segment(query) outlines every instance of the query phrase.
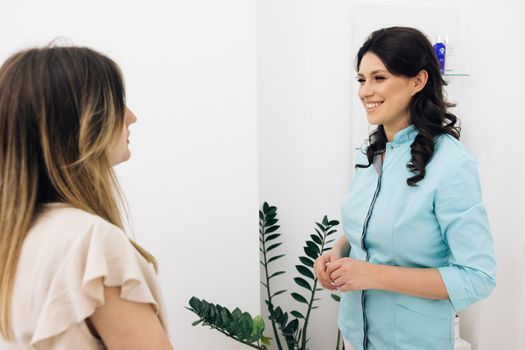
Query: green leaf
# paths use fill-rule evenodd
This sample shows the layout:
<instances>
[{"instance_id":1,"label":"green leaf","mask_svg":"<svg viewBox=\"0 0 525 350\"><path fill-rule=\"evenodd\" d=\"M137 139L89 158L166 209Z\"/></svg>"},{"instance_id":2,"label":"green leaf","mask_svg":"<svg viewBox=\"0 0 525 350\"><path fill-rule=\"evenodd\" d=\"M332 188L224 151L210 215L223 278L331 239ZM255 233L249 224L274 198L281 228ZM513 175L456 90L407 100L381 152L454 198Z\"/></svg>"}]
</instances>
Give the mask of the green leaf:
<instances>
[{"instance_id":1,"label":"green leaf","mask_svg":"<svg viewBox=\"0 0 525 350\"><path fill-rule=\"evenodd\" d=\"M304 276L313 279L315 279L315 277L311 270L308 268L304 266L301 265L297 265L295 266L298 272Z\"/></svg>"},{"instance_id":2,"label":"green leaf","mask_svg":"<svg viewBox=\"0 0 525 350\"><path fill-rule=\"evenodd\" d=\"M323 218L322 223L324 226L328 226L329 224L329 222L327 217L326 214Z\"/></svg>"},{"instance_id":3,"label":"green leaf","mask_svg":"<svg viewBox=\"0 0 525 350\"><path fill-rule=\"evenodd\" d=\"M319 254L320 250L318 246L314 243L310 241L307 241L306 244L309 248L313 250L317 253Z\"/></svg>"},{"instance_id":4,"label":"green leaf","mask_svg":"<svg viewBox=\"0 0 525 350\"><path fill-rule=\"evenodd\" d=\"M267 220L265 224L265 226L270 226L275 225L278 221L278 219L269 219L271 220Z\"/></svg>"},{"instance_id":5,"label":"green leaf","mask_svg":"<svg viewBox=\"0 0 525 350\"><path fill-rule=\"evenodd\" d=\"M278 225L273 225L275 226L271 226L267 228L266 227L265 234L267 234L271 233L279 229L281 227Z\"/></svg>"},{"instance_id":6,"label":"green leaf","mask_svg":"<svg viewBox=\"0 0 525 350\"><path fill-rule=\"evenodd\" d=\"M278 271L274 273L268 277L268 280L272 278L280 275L285 273L285 271Z\"/></svg>"},{"instance_id":7,"label":"green leaf","mask_svg":"<svg viewBox=\"0 0 525 350\"><path fill-rule=\"evenodd\" d=\"M282 316L277 319L277 322L282 325L286 324L286 323L288 319L288 315L287 313L283 313L280 315Z\"/></svg>"},{"instance_id":8,"label":"green leaf","mask_svg":"<svg viewBox=\"0 0 525 350\"><path fill-rule=\"evenodd\" d=\"M260 220L264 220L264 215L262 211L260 209L259 212L259 218Z\"/></svg>"},{"instance_id":9,"label":"green leaf","mask_svg":"<svg viewBox=\"0 0 525 350\"><path fill-rule=\"evenodd\" d=\"M319 254L314 250L307 246L303 248L306 255L314 260L318 258Z\"/></svg>"},{"instance_id":10,"label":"green leaf","mask_svg":"<svg viewBox=\"0 0 525 350\"><path fill-rule=\"evenodd\" d=\"M269 264L269 263L279 259L280 258L284 256L285 256L285 254L281 254L281 255L274 256L269 259L267 263Z\"/></svg>"},{"instance_id":11,"label":"green leaf","mask_svg":"<svg viewBox=\"0 0 525 350\"><path fill-rule=\"evenodd\" d=\"M332 299L336 301L336 302L340 302L341 299L339 295L335 294L332 293L331 295Z\"/></svg>"},{"instance_id":12,"label":"green leaf","mask_svg":"<svg viewBox=\"0 0 525 350\"><path fill-rule=\"evenodd\" d=\"M250 337L252 331L253 325L253 321L251 316L248 312L244 312L241 317L239 325L240 327L239 338L244 339Z\"/></svg>"},{"instance_id":13,"label":"green leaf","mask_svg":"<svg viewBox=\"0 0 525 350\"><path fill-rule=\"evenodd\" d=\"M267 242L274 239L278 238L278 237L282 235L277 233L276 234L268 235L270 236L266 237L265 242Z\"/></svg>"},{"instance_id":14,"label":"green leaf","mask_svg":"<svg viewBox=\"0 0 525 350\"><path fill-rule=\"evenodd\" d=\"M307 281L300 277L296 277L295 279L294 277L294 281L300 286L307 289L308 291L312 291L312 287L310 285Z\"/></svg>"},{"instance_id":15,"label":"green leaf","mask_svg":"<svg viewBox=\"0 0 525 350\"><path fill-rule=\"evenodd\" d=\"M253 319L252 332L252 336L256 336L259 338L263 337L262 336L262 334L265 328L265 324L263 318L259 315L258 315Z\"/></svg>"},{"instance_id":16,"label":"green leaf","mask_svg":"<svg viewBox=\"0 0 525 350\"><path fill-rule=\"evenodd\" d=\"M231 314L226 308L222 308L220 311L220 315L221 319L223 325L228 325L230 324L232 320L231 318Z\"/></svg>"},{"instance_id":17,"label":"green leaf","mask_svg":"<svg viewBox=\"0 0 525 350\"><path fill-rule=\"evenodd\" d=\"M331 229L333 230L329 230L327 233L327 235L330 235L338 231L335 229Z\"/></svg>"},{"instance_id":18,"label":"green leaf","mask_svg":"<svg viewBox=\"0 0 525 350\"><path fill-rule=\"evenodd\" d=\"M214 320L218 312L216 306L213 304L209 304L209 311L208 318L212 320Z\"/></svg>"},{"instance_id":19,"label":"green leaf","mask_svg":"<svg viewBox=\"0 0 525 350\"><path fill-rule=\"evenodd\" d=\"M297 301L301 303L308 304L308 301L303 296L299 294L294 292L295 293L291 293L291 296Z\"/></svg>"},{"instance_id":20,"label":"green leaf","mask_svg":"<svg viewBox=\"0 0 525 350\"><path fill-rule=\"evenodd\" d=\"M239 307L235 308L231 314L232 320L235 322L239 322L240 318L242 317L242 313L240 309L238 308Z\"/></svg>"},{"instance_id":21,"label":"green leaf","mask_svg":"<svg viewBox=\"0 0 525 350\"><path fill-rule=\"evenodd\" d=\"M278 242L280 243L276 243L267 248L266 252L268 252L276 248L282 244L282 242Z\"/></svg>"},{"instance_id":22,"label":"green leaf","mask_svg":"<svg viewBox=\"0 0 525 350\"><path fill-rule=\"evenodd\" d=\"M271 295L271 299L272 298L286 292L286 290L281 290L277 292L276 292Z\"/></svg>"},{"instance_id":23,"label":"green leaf","mask_svg":"<svg viewBox=\"0 0 525 350\"><path fill-rule=\"evenodd\" d=\"M277 308L272 311L274 312L271 312L271 313L275 319L278 319L282 317L283 315L282 309L278 306Z\"/></svg>"},{"instance_id":24,"label":"green leaf","mask_svg":"<svg viewBox=\"0 0 525 350\"><path fill-rule=\"evenodd\" d=\"M293 335L296 331L299 325L299 323L297 319L295 319L289 322L287 326L283 329L283 333Z\"/></svg>"},{"instance_id":25,"label":"green leaf","mask_svg":"<svg viewBox=\"0 0 525 350\"><path fill-rule=\"evenodd\" d=\"M201 318L205 318L208 316L210 305L203 299L201 302L199 313L199 316L203 317Z\"/></svg>"},{"instance_id":26,"label":"green leaf","mask_svg":"<svg viewBox=\"0 0 525 350\"><path fill-rule=\"evenodd\" d=\"M330 220L328 224L331 226L335 226L339 225L340 222L336 220L332 220L331 222Z\"/></svg>"},{"instance_id":27,"label":"green leaf","mask_svg":"<svg viewBox=\"0 0 525 350\"><path fill-rule=\"evenodd\" d=\"M199 320L193 322L192 325L193 326L195 326L199 324L203 321L203 319L199 319Z\"/></svg>"},{"instance_id":28,"label":"green leaf","mask_svg":"<svg viewBox=\"0 0 525 350\"><path fill-rule=\"evenodd\" d=\"M325 232L326 231L325 227L320 224L316 222L315 224L317 225L322 232Z\"/></svg>"},{"instance_id":29,"label":"green leaf","mask_svg":"<svg viewBox=\"0 0 525 350\"><path fill-rule=\"evenodd\" d=\"M263 345L270 346L271 344L270 339L271 341L271 338L264 336L262 338L261 336L261 341Z\"/></svg>"},{"instance_id":30,"label":"green leaf","mask_svg":"<svg viewBox=\"0 0 525 350\"><path fill-rule=\"evenodd\" d=\"M313 267L314 263L315 262L310 259L306 257L299 257L300 262L307 266L312 267Z\"/></svg>"},{"instance_id":31,"label":"green leaf","mask_svg":"<svg viewBox=\"0 0 525 350\"><path fill-rule=\"evenodd\" d=\"M314 242L318 244L318 245L322 245L322 241L321 238L316 235L313 234L311 235L310 236Z\"/></svg>"},{"instance_id":32,"label":"green leaf","mask_svg":"<svg viewBox=\"0 0 525 350\"><path fill-rule=\"evenodd\" d=\"M201 301L197 298L194 296L192 297L191 297L189 301L189 304L198 314L201 306Z\"/></svg>"},{"instance_id":33,"label":"green leaf","mask_svg":"<svg viewBox=\"0 0 525 350\"><path fill-rule=\"evenodd\" d=\"M263 207L263 212L266 213L268 212L270 207L269 206L267 202L264 202Z\"/></svg>"},{"instance_id":34,"label":"green leaf","mask_svg":"<svg viewBox=\"0 0 525 350\"><path fill-rule=\"evenodd\" d=\"M290 313L295 317L297 318L304 319L306 318L299 312L297 311L291 311Z\"/></svg>"}]
</instances>

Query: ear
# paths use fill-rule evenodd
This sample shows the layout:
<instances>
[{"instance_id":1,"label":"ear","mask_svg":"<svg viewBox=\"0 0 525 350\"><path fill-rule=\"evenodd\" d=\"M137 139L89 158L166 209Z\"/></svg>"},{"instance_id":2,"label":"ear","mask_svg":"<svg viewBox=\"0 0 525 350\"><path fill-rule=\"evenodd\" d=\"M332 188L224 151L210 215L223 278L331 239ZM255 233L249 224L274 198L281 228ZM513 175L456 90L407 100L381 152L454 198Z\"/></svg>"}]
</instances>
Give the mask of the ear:
<instances>
[{"instance_id":1,"label":"ear","mask_svg":"<svg viewBox=\"0 0 525 350\"><path fill-rule=\"evenodd\" d=\"M428 80L428 72L425 70L421 70L413 79L413 87L412 96L413 96L422 90L425 86Z\"/></svg>"}]
</instances>

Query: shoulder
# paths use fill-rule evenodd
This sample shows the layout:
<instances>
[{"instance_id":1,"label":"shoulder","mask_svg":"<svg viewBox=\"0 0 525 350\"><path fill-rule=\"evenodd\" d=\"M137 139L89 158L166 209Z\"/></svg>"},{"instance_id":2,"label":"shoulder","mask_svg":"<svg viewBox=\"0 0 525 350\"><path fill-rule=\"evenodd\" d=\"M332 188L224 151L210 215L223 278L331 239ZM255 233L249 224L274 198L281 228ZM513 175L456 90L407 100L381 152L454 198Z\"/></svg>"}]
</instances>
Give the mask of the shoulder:
<instances>
[{"instance_id":1,"label":"shoulder","mask_svg":"<svg viewBox=\"0 0 525 350\"><path fill-rule=\"evenodd\" d=\"M74 207L67 204L59 203L52 203L43 206L37 219L36 224L52 225L59 222L64 224L73 225L75 224L81 226L89 225L118 228L101 217L99 216Z\"/></svg>"},{"instance_id":2,"label":"shoulder","mask_svg":"<svg viewBox=\"0 0 525 350\"><path fill-rule=\"evenodd\" d=\"M464 143L450 135L444 134L437 137L435 144L435 151L431 163L437 163L437 165L456 168L470 163L477 163L477 159L471 152Z\"/></svg>"},{"instance_id":3,"label":"shoulder","mask_svg":"<svg viewBox=\"0 0 525 350\"><path fill-rule=\"evenodd\" d=\"M450 192L455 192L466 196L468 192L477 198L480 191L480 186L478 160L462 142L449 135L442 135L437 138L435 152L431 161L427 167L429 176L433 179L438 190L441 191L445 189Z\"/></svg>"},{"instance_id":4,"label":"shoulder","mask_svg":"<svg viewBox=\"0 0 525 350\"><path fill-rule=\"evenodd\" d=\"M63 204L54 203L43 207L35 222L28 233L24 245L39 249L45 246L52 246L55 251L69 251L74 247L86 247L92 243L101 244L119 244L130 245L129 241L123 230L107 221L101 217L91 213Z\"/></svg>"}]
</instances>

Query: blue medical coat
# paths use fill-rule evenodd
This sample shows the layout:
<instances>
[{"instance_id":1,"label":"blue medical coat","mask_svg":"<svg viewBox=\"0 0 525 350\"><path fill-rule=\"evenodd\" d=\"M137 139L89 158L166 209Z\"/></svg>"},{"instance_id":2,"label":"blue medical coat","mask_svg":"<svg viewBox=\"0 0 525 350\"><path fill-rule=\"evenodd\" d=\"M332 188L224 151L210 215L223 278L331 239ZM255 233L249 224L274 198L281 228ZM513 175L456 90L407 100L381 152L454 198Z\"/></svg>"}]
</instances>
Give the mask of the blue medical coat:
<instances>
[{"instance_id":1,"label":"blue medical coat","mask_svg":"<svg viewBox=\"0 0 525 350\"><path fill-rule=\"evenodd\" d=\"M438 268L449 295L449 300L432 300L380 290L352 291L342 294L339 316L339 326L344 337L359 350L442 350L453 349L454 337L453 320L456 312L489 295L495 286L495 274L496 266L493 250L493 244L486 212L482 202L477 162L462 143L447 134L437 138L435 152L426 169L426 176L413 187L407 185L406 180L413 175L406 167L411 158L410 147L417 134L417 129L411 125L397 133L392 141L387 143L385 160L379 173L374 166L355 169L350 190L342 206L342 227L351 247L349 256L355 259L364 260L377 264L421 268ZM359 154L357 164L368 164L365 154Z\"/></svg>"}]
</instances>

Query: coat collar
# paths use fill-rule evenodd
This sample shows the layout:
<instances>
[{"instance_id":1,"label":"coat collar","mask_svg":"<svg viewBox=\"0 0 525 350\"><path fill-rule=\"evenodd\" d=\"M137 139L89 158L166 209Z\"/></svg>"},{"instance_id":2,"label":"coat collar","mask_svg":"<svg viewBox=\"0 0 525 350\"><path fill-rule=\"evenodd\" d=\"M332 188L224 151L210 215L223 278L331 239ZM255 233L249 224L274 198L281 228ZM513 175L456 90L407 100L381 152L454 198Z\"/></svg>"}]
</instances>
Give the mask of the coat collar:
<instances>
[{"instance_id":1,"label":"coat collar","mask_svg":"<svg viewBox=\"0 0 525 350\"><path fill-rule=\"evenodd\" d=\"M404 129L401 130L396 133L392 141L388 142L387 141L387 145L400 145L406 143L412 143L419 132L417 130L413 124L410 124L409 126Z\"/></svg>"}]
</instances>

